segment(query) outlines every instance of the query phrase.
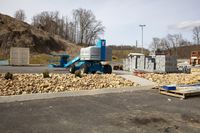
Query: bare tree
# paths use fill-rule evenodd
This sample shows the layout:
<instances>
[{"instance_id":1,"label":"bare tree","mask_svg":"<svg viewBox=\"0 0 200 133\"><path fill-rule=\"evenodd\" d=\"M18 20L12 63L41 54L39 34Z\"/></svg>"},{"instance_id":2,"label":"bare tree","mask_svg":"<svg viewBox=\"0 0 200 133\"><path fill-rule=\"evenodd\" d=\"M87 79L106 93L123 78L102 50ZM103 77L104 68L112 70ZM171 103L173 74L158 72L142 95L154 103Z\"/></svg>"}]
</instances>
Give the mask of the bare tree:
<instances>
[{"instance_id":1,"label":"bare tree","mask_svg":"<svg viewBox=\"0 0 200 133\"><path fill-rule=\"evenodd\" d=\"M59 12L49 12L45 11L41 13L34 16L33 15L32 21L33 19L32 25L33 25L54 35L55 34L59 35L64 38L76 43L87 44L89 45L94 43L99 37L99 34L104 32L104 26L103 26L101 21L96 20L96 18L94 14L93 14L91 10L81 9L82 8L74 10L73 11L73 19L72 21L68 20L68 17L63 17L65 16L59 17Z\"/></svg>"},{"instance_id":2,"label":"bare tree","mask_svg":"<svg viewBox=\"0 0 200 133\"><path fill-rule=\"evenodd\" d=\"M71 22L68 24L68 30L69 40L73 42L76 42L76 31L75 24Z\"/></svg>"},{"instance_id":3,"label":"bare tree","mask_svg":"<svg viewBox=\"0 0 200 133\"><path fill-rule=\"evenodd\" d=\"M14 15L15 18L21 21L25 21L26 18L25 11L21 9L19 10L17 10Z\"/></svg>"},{"instance_id":4,"label":"bare tree","mask_svg":"<svg viewBox=\"0 0 200 133\"><path fill-rule=\"evenodd\" d=\"M200 44L200 26L196 26L198 27L194 27L193 32L193 38L196 44Z\"/></svg>"},{"instance_id":5,"label":"bare tree","mask_svg":"<svg viewBox=\"0 0 200 133\"><path fill-rule=\"evenodd\" d=\"M171 48L173 48L177 56L177 47L180 47L182 43L183 44L182 42L185 40L183 39L181 34L175 34L171 35L173 34L168 34L166 38Z\"/></svg>"},{"instance_id":6,"label":"bare tree","mask_svg":"<svg viewBox=\"0 0 200 133\"><path fill-rule=\"evenodd\" d=\"M170 43L167 38L162 38L160 42L160 46L161 46L163 50L169 51L169 55L171 55L172 54L171 49L172 48Z\"/></svg>"},{"instance_id":7,"label":"bare tree","mask_svg":"<svg viewBox=\"0 0 200 133\"><path fill-rule=\"evenodd\" d=\"M91 10L88 10L80 8L73 11L73 15L75 28L76 35L77 39L76 37L78 43L83 43L90 44L95 40L98 38L98 34L101 32L104 32L104 27L103 27L101 22L97 20L95 16Z\"/></svg>"},{"instance_id":8,"label":"bare tree","mask_svg":"<svg viewBox=\"0 0 200 133\"><path fill-rule=\"evenodd\" d=\"M152 43L150 44L150 48L154 53L158 48L159 50L159 47L161 39L156 37L155 36L152 40Z\"/></svg>"},{"instance_id":9,"label":"bare tree","mask_svg":"<svg viewBox=\"0 0 200 133\"><path fill-rule=\"evenodd\" d=\"M62 19L59 18L59 12L57 11L53 12L49 12L45 11L41 13L34 16L33 15L33 19L31 20L33 20L32 25L36 26L37 27L41 28L46 31L47 31L52 34L57 34L59 35L61 28L60 30L59 26L63 28L64 27L63 24L64 26Z\"/></svg>"}]
</instances>

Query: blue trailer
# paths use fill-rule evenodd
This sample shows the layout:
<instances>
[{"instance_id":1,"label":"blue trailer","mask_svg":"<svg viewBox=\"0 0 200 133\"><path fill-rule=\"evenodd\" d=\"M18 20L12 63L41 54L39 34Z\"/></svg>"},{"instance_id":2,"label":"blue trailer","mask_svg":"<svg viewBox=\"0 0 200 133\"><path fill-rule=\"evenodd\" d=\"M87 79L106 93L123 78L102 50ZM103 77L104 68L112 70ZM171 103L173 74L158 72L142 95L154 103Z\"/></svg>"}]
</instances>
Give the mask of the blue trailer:
<instances>
[{"instance_id":1,"label":"blue trailer","mask_svg":"<svg viewBox=\"0 0 200 133\"><path fill-rule=\"evenodd\" d=\"M100 48L100 58L102 59L98 60L81 60L80 56L76 57L63 66L66 68L69 68L70 73L75 73L75 71L80 70L82 74L83 73L92 73L101 72L106 74L110 74L112 73L112 69L111 65L104 63L106 64L101 63L106 61L106 40L99 40L97 44L96 43L96 47Z\"/></svg>"}]
</instances>

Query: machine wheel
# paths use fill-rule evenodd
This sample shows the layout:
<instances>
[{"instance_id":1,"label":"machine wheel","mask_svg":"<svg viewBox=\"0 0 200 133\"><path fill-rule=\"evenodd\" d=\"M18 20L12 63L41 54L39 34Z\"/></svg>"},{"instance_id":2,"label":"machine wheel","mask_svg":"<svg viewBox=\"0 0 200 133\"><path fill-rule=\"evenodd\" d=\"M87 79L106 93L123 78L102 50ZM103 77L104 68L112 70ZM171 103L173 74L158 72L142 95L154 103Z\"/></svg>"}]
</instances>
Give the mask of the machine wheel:
<instances>
[{"instance_id":1,"label":"machine wheel","mask_svg":"<svg viewBox=\"0 0 200 133\"><path fill-rule=\"evenodd\" d=\"M112 67L109 65L104 65L104 73L107 74L111 74L112 72Z\"/></svg>"},{"instance_id":2,"label":"machine wheel","mask_svg":"<svg viewBox=\"0 0 200 133\"><path fill-rule=\"evenodd\" d=\"M69 72L72 74L76 73L75 72L75 65L73 65L69 68Z\"/></svg>"},{"instance_id":3,"label":"machine wheel","mask_svg":"<svg viewBox=\"0 0 200 133\"><path fill-rule=\"evenodd\" d=\"M93 71L92 74L95 74L96 72L97 71Z\"/></svg>"},{"instance_id":4,"label":"machine wheel","mask_svg":"<svg viewBox=\"0 0 200 133\"><path fill-rule=\"evenodd\" d=\"M84 64L81 68L81 74L85 74L83 73L88 74L89 70L88 71L89 68L87 64Z\"/></svg>"}]
</instances>

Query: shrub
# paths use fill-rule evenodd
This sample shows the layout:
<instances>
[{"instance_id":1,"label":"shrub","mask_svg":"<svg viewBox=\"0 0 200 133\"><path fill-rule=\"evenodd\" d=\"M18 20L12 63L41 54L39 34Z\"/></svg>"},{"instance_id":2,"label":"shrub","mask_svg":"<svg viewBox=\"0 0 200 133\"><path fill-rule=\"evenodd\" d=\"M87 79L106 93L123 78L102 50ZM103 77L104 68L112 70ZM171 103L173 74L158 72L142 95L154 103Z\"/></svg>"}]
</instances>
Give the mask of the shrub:
<instances>
[{"instance_id":1,"label":"shrub","mask_svg":"<svg viewBox=\"0 0 200 133\"><path fill-rule=\"evenodd\" d=\"M50 78L49 71L47 69L44 73L43 71L43 78Z\"/></svg>"},{"instance_id":2,"label":"shrub","mask_svg":"<svg viewBox=\"0 0 200 133\"><path fill-rule=\"evenodd\" d=\"M4 78L8 80L9 79L11 79L12 81L13 77L13 74L9 72L7 72L4 77Z\"/></svg>"},{"instance_id":3,"label":"shrub","mask_svg":"<svg viewBox=\"0 0 200 133\"><path fill-rule=\"evenodd\" d=\"M80 77L81 78L82 77L81 72L82 71L79 70L75 71L75 77Z\"/></svg>"}]
</instances>

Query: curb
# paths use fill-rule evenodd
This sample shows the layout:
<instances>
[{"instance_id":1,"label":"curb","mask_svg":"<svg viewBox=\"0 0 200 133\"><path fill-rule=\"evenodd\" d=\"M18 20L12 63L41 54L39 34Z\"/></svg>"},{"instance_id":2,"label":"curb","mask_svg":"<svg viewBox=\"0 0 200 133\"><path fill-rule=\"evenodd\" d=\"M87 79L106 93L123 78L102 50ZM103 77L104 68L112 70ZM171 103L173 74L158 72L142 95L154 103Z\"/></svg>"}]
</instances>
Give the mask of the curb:
<instances>
[{"instance_id":1,"label":"curb","mask_svg":"<svg viewBox=\"0 0 200 133\"><path fill-rule=\"evenodd\" d=\"M56 98L67 97L84 96L96 95L100 94L117 93L131 92L135 91L144 90L149 90L155 86L141 86L139 87L133 87L115 88L108 88L102 89L88 90L70 91L61 92L51 93L44 93L26 94L19 95L7 96L0 96L0 103L8 103L12 102L27 101L34 100L49 99Z\"/></svg>"}]
</instances>

